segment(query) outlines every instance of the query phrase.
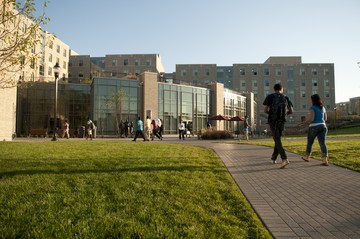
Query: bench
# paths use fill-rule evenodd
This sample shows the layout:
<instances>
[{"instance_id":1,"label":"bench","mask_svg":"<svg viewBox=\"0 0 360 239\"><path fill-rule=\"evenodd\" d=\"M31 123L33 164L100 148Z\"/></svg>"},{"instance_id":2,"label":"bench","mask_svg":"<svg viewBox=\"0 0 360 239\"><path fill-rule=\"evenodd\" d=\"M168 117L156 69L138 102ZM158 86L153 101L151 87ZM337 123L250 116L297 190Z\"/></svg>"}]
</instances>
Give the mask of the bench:
<instances>
[{"instance_id":1,"label":"bench","mask_svg":"<svg viewBox=\"0 0 360 239\"><path fill-rule=\"evenodd\" d=\"M46 129L30 129L29 133L29 137L33 136L34 137L47 137L48 133L48 130Z\"/></svg>"}]
</instances>

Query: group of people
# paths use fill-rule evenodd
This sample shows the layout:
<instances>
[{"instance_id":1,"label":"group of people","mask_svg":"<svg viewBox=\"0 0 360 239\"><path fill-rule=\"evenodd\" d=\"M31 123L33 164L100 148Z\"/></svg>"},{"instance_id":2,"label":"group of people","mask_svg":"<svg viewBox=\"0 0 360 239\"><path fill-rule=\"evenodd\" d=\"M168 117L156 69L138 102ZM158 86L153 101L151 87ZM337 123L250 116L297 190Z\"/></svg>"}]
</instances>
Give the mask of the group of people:
<instances>
[{"instance_id":1,"label":"group of people","mask_svg":"<svg viewBox=\"0 0 360 239\"><path fill-rule=\"evenodd\" d=\"M285 118L287 114L293 114L293 105L289 98L283 94L283 88L281 84L275 84L274 89L275 93L268 95L263 102L264 107L264 112L268 114L268 123L273 136L274 144L274 150L271 157L272 163L275 164L278 157L280 155L282 162L280 168L281 169L285 168L289 163L287 156L282 144L281 138L286 120ZM311 96L311 106L309 110L309 115L308 119L298 124L298 126L309 124L307 140L306 153L302 158L305 162L309 162L312 151L312 147L315 139L317 136L322 154L322 164L328 167L328 151L326 143L327 127L326 125L327 115L325 108L319 95L315 94Z\"/></svg>"},{"instance_id":2,"label":"group of people","mask_svg":"<svg viewBox=\"0 0 360 239\"><path fill-rule=\"evenodd\" d=\"M150 138L153 142L156 136L159 140L163 140L163 123L161 119L151 119L148 115L146 118L145 122L145 126L139 115L137 122L137 128L133 141L136 141L139 136L143 137L143 141L150 141Z\"/></svg>"},{"instance_id":3,"label":"group of people","mask_svg":"<svg viewBox=\"0 0 360 239\"><path fill-rule=\"evenodd\" d=\"M126 121L120 120L119 127L119 131L120 137L124 137L127 138L133 134L133 130L134 128L133 123L132 121L124 120Z\"/></svg>"}]
</instances>

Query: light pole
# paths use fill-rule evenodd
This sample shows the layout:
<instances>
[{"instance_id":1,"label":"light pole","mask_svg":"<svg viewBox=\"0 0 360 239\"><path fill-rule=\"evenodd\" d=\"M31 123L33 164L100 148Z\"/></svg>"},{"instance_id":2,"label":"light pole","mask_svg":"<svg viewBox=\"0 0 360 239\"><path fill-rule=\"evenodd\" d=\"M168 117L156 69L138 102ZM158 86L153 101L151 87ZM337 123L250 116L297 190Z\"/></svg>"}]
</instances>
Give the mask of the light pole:
<instances>
[{"instance_id":1,"label":"light pole","mask_svg":"<svg viewBox=\"0 0 360 239\"><path fill-rule=\"evenodd\" d=\"M57 141L56 129L57 119L57 105L58 87L58 81L60 69L58 62L57 61L54 67L53 67L55 79L55 100L54 105L55 103L54 112L54 121L53 136L52 141Z\"/></svg>"}]
</instances>

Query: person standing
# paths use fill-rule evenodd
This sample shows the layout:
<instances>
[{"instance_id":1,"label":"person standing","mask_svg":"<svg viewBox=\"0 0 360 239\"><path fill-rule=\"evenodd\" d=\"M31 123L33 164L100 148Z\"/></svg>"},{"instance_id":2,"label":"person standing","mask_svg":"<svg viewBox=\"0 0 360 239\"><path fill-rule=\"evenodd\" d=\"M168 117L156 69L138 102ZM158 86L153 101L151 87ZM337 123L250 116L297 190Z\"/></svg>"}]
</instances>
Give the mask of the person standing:
<instances>
[{"instance_id":1,"label":"person standing","mask_svg":"<svg viewBox=\"0 0 360 239\"><path fill-rule=\"evenodd\" d=\"M297 125L300 126L305 124L309 124L307 140L306 155L302 159L307 162L309 162L312 151L312 147L315 139L317 136L320 147L322 154L322 163L324 166L328 166L328 151L326 143L327 128L326 124L327 116L326 110L319 95L315 94L311 96L311 102L312 104L309 110L309 118L303 122Z\"/></svg>"},{"instance_id":2,"label":"person standing","mask_svg":"<svg viewBox=\"0 0 360 239\"><path fill-rule=\"evenodd\" d=\"M88 119L86 126L87 128L87 135L86 139L87 141L89 137L91 141L92 139L93 141L93 130L95 129L95 125L94 124L90 118L89 116Z\"/></svg>"},{"instance_id":3,"label":"person standing","mask_svg":"<svg viewBox=\"0 0 360 239\"><path fill-rule=\"evenodd\" d=\"M183 139L184 141L185 137L184 139L185 129L185 125L183 121L180 121L178 125L179 135L179 139Z\"/></svg>"},{"instance_id":4,"label":"person standing","mask_svg":"<svg viewBox=\"0 0 360 239\"><path fill-rule=\"evenodd\" d=\"M64 127L64 131L62 137L63 138L64 138L66 134L66 138L69 139L70 135L69 134L69 125L68 120L65 120Z\"/></svg>"},{"instance_id":5,"label":"person standing","mask_svg":"<svg viewBox=\"0 0 360 239\"><path fill-rule=\"evenodd\" d=\"M283 88L281 84L275 84L274 89L275 93L268 95L265 99L263 103L264 107L264 112L268 114L268 123L273 136L274 144L274 149L273 153L271 157L272 162L275 164L279 153L282 161L280 168L281 169L285 168L289 163L287 156L282 144L281 138L284 127L286 120L286 115L292 113L292 108L293 106L290 100L287 96L283 94Z\"/></svg>"},{"instance_id":6,"label":"person standing","mask_svg":"<svg viewBox=\"0 0 360 239\"><path fill-rule=\"evenodd\" d=\"M134 139L131 141L136 141L136 140L139 135L144 139L142 140L146 141L145 137L143 133L143 123L140 117L139 115L137 123L137 128Z\"/></svg>"},{"instance_id":7,"label":"person standing","mask_svg":"<svg viewBox=\"0 0 360 239\"><path fill-rule=\"evenodd\" d=\"M149 141L151 136L151 126L152 122L149 116L146 117L145 126L145 137L147 141Z\"/></svg>"},{"instance_id":8,"label":"person standing","mask_svg":"<svg viewBox=\"0 0 360 239\"><path fill-rule=\"evenodd\" d=\"M249 131L249 127L248 116L246 115L244 119L243 128L243 130L244 136L247 141L249 141L249 135L248 137Z\"/></svg>"}]
</instances>

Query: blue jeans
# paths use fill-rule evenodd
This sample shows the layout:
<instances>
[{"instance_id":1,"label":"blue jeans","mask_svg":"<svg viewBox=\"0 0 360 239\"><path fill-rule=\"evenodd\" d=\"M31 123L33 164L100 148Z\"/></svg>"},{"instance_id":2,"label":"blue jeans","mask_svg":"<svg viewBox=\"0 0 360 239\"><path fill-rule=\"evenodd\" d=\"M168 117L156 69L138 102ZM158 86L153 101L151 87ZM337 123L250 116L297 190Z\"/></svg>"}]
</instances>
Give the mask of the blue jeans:
<instances>
[{"instance_id":1,"label":"blue jeans","mask_svg":"<svg viewBox=\"0 0 360 239\"><path fill-rule=\"evenodd\" d=\"M271 131L272 131L273 139L275 144L274 146L274 150L271 159L275 161L277 158L280 153L280 155L282 160L286 160L287 158L287 156L283 147L281 139L282 133L284 129L284 124L286 123L281 121L279 122L273 122L269 123Z\"/></svg>"},{"instance_id":2,"label":"blue jeans","mask_svg":"<svg viewBox=\"0 0 360 239\"><path fill-rule=\"evenodd\" d=\"M318 140L321 150L322 153L322 157L327 157L328 155L328 150L326 144L327 127L324 125L316 125L318 126L309 127L308 132L307 142L306 155L309 156L311 155L312 150L312 146L316 137L318 138Z\"/></svg>"}]
</instances>

